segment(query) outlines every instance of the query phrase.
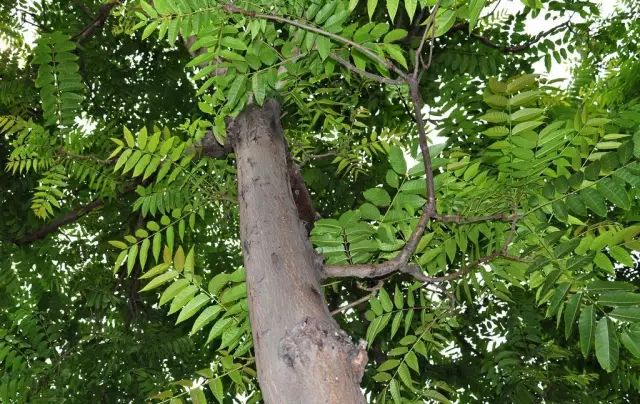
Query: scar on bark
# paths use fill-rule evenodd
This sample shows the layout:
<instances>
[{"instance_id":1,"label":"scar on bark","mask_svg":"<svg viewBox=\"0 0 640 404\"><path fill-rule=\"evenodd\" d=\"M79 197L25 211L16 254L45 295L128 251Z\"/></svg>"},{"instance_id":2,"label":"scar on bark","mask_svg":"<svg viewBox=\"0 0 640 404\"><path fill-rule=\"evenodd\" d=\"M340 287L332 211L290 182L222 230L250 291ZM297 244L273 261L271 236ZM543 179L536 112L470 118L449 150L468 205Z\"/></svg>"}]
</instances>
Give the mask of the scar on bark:
<instances>
[{"instance_id":1,"label":"scar on bark","mask_svg":"<svg viewBox=\"0 0 640 404\"><path fill-rule=\"evenodd\" d=\"M308 366L310 362L310 355L322 353L334 360L347 360L351 367L354 380L360 382L364 373L364 369L367 362L366 343L361 340L357 345L353 344L348 334L329 322L306 316L301 322L286 332L284 336L280 341L278 352L279 357L291 368Z\"/></svg>"}]
</instances>

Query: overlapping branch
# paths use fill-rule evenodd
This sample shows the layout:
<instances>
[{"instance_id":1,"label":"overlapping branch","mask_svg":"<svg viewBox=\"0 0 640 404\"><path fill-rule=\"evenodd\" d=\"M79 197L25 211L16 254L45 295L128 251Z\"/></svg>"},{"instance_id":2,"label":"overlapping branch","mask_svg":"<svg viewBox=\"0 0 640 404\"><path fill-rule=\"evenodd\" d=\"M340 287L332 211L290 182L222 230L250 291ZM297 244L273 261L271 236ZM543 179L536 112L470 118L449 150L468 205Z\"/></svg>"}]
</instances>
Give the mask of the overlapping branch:
<instances>
[{"instance_id":1,"label":"overlapping branch","mask_svg":"<svg viewBox=\"0 0 640 404\"><path fill-rule=\"evenodd\" d=\"M485 216L467 217L452 215L439 215L437 211L433 170L426 131L426 126L422 112L424 104L419 86L423 73L429 69L432 59L436 27L435 16L440 3L439 0L432 9L427 25L415 54L415 65L413 71L409 73L403 71L392 62L381 57L362 45L313 25L279 16L249 11L230 4L224 5L222 9L231 14L237 14L291 25L329 38L361 52L372 61L395 73L398 78L389 78L365 71L355 66L348 61L336 55L329 55L332 59L350 71L363 77L383 84L400 85L407 85L413 108L413 115L419 138L419 143L426 175L427 201L416 227L403 248L394 258L383 263L340 266L323 266L321 275L325 277L343 277L378 278L397 272L406 273L423 282L432 283L442 282L463 276L469 269L498 257L507 257L506 249L511 242L518 217L515 211L510 215L505 213ZM419 267L409 263L425 230L427 223L431 220L460 224L490 221L511 221L512 230L503 248L470 264L457 272L440 277L430 277L423 274ZM422 53L428 39L431 39L428 60L424 62Z\"/></svg>"}]
</instances>

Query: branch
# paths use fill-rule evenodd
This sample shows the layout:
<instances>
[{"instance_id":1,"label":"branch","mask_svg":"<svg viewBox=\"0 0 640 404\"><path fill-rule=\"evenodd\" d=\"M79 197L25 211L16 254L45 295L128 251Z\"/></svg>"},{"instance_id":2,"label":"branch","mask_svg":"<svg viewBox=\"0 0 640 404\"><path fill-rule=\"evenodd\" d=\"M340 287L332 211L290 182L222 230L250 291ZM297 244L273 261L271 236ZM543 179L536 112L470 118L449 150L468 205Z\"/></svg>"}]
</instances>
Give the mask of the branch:
<instances>
[{"instance_id":1,"label":"branch","mask_svg":"<svg viewBox=\"0 0 640 404\"><path fill-rule=\"evenodd\" d=\"M542 39L552 34L569 25L571 21L571 17L567 21L549 29L539 33L528 41L518 45L505 45L497 44L490 39L478 33L471 33L470 36L486 46L500 51L504 53L519 53L529 49ZM450 32L454 32L468 29L468 23L459 23L454 25Z\"/></svg>"},{"instance_id":2,"label":"branch","mask_svg":"<svg viewBox=\"0 0 640 404\"><path fill-rule=\"evenodd\" d=\"M56 231L63 226L74 222L94 210L101 208L105 202L103 198L98 198L87 204L79 206L64 215L58 217L45 226L41 227L23 238L11 240L18 245L24 245L43 239L48 235Z\"/></svg>"},{"instance_id":3,"label":"branch","mask_svg":"<svg viewBox=\"0 0 640 404\"><path fill-rule=\"evenodd\" d=\"M515 234L517 223L521 216L517 215L515 208L511 215L500 214L496 215L467 218L467 221L458 220L458 216L435 216L441 218L454 218L453 222L460 223L471 223L495 220L504 220L508 218L511 224L509 233L506 238L502 248L465 266L456 272L438 277L432 277L424 274L418 265L408 262L413 254L425 227L422 221L428 217L426 208L408 242L400 253L394 258L386 262L378 264L365 264L345 266L325 266L322 273L326 277L342 277L375 278L396 272L405 273L426 284L433 283L440 283L456 279L464 276L473 268L499 257L515 260L519 259L509 255L507 249L512 242Z\"/></svg>"},{"instance_id":4,"label":"branch","mask_svg":"<svg viewBox=\"0 0 640 404\"><path fill-rule=\"evenodd\" d=\"M79 44L84 41L94 34L97 30L103 26L109 16L112 9L118 5L121 5L120 0L114 0L101 6L96 17L77 34L74 37Z\"/></svg>"},{"instance_id":5,"label":"branch","mask_svg":"<svg viewBox=\"0 0 640 404\"><path fill-rule=\"evenodd\" d=\"M334 54L330 54L329 57L343 66L349 70L357 74L374 81L378 82L382 84L399 85L406 84L406 81L401 79L394 79L388 78L372 73L368 72L357 67L346 60Z\"/></svg>"},{"instance_id":6,"label":"branch","mask_svg":"<svg viewBox=\"0 0 640 404\"><path fill-rule=\"evenodd\" d=\"M341 36L324 30L315 26L298 21L275 15L258 13L241 8L231 4L226 4L221 7L226 12L232 14L238 14L253 18L263 19L286 24L311 32L328 37L336 41L349 46L364 54L372 60L387 68L389 70L394 72L400 77L404 79L408 77L405 73L393 64L364 46Z\"/></svg>"},{"instance_id":7,"label":"branch","mask_svg":"<svg viewBox=\"0 0 640 404\"><path fill-rule=\"evenodd\" d=\"M380 280L374 287L370 288L363 287L361 288L371 292L366 295L344 306L338 308L329 313L333 316L354 307L371 299L384 284L384 280Z\"/></svg>"}]
</instances>

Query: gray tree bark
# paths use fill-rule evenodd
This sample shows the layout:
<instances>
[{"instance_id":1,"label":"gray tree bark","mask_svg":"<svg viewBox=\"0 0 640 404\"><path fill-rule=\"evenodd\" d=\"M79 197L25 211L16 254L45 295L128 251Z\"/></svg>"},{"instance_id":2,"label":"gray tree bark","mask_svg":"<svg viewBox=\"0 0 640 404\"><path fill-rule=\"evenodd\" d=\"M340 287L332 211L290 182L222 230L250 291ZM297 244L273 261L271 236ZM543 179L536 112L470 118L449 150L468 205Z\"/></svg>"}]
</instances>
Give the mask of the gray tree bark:
<instances>
[{"instance_id":1,"label":"gray tree bark","mask_svg":"<svg viewBox=\"0 0 640 404\"><path fill-rule=\"evenodd\" d=\"M264 107L248 106L229 126L229 134L237 159L240 218L240 233L247 276L248 300L259 383L265 403L364 403L360 383L367 359L364 346L354 344L346 333L340 329L329 313L320 285L322 261L312 248L305 228L299 217L292 193L287 168L286 148L281 125L279 104L271 99Z\"/></svg>"}]
</instances>

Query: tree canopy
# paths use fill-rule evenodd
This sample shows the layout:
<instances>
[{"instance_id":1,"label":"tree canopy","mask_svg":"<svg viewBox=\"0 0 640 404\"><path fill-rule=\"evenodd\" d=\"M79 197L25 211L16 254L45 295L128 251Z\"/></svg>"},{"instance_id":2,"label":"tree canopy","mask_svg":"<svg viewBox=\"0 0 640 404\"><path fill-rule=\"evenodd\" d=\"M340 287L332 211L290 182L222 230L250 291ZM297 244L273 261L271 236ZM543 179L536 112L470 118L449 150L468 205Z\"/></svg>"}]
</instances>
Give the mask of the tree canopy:
<instances>
[{"instance_id":1,"label":"tree canopy","mask_svg":"<svg viewBox=\"0 0 640 404\"><path fill-rule=\"evenodd\" d=\"M0 279L0 402L262 402L247 289L246 260L251 244L240 231L243 194L234 147L239 115L274 107L284 134L290 191L320 263L321 299L338 325L363 352L360 386L368 402L632 402L640 393L640 55L640 2L620 0L612 13L601 17L597 1L585 0L366 0L253 1L181 0L0 0ZM568 81L550 80L546 72L559 63L572 66ZM282 234L262 232L261 239L278 239ZM275 288L267 292L284 297L291 291Z\"/></svg>"}]
</instances>

